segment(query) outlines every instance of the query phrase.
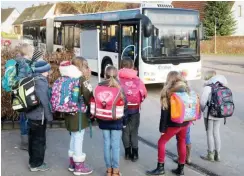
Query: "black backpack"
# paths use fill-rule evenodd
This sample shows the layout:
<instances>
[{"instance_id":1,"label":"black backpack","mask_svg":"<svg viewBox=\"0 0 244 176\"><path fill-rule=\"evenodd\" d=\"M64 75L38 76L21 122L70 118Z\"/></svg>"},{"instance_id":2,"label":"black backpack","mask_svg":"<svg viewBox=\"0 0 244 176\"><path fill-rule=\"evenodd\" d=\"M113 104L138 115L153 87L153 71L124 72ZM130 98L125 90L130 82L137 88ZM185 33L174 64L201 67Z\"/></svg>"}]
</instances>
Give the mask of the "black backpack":
<instances>
[{"instance_id":1,"label":"black backpack","mask_svg":"<svg viewBox=\"0 0 244 176\"><path fill-rule=\"evenodd\" d=\"M27 77L22 79L21 79L15 87L13 87L11 96L12 100L11 102L13 110L17 111L18 112L28 112L34 109L40 105L40 102L37 96L36 97L35 86L35 78L33 77Z\"/></svg>"}]
</instances>

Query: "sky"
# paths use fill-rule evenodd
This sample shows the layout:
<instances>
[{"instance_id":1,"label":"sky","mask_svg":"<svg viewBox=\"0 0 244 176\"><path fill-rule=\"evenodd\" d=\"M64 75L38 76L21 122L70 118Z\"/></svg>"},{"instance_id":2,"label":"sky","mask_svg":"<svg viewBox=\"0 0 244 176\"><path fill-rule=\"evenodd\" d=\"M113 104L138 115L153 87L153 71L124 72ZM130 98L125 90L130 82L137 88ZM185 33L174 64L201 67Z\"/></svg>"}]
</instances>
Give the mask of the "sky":
<instances>
[{"instance_id":1,"label":"sky","mask_svg":"<svg viewBox=\"0 0 244 176\"><path fill-rule=\"evenodd\" d=\"M46 4L48 2L56 2L54 1L37 1L39 2L35 1L1 1L1 8L6 8L10 7L15 8L21 13L22 13L24 9L30 7L34 4L36 6L40 4L40 3L44 3Z\"/></svg>"}]
</instances>

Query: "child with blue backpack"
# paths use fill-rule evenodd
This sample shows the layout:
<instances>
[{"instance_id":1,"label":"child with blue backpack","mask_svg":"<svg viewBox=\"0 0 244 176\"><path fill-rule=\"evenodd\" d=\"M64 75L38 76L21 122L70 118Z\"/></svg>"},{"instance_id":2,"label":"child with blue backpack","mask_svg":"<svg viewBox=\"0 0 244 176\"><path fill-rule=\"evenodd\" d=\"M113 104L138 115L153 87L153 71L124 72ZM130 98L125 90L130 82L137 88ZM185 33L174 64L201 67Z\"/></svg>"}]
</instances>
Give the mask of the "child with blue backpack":
<instances>
[{"instance_id":1,"label":"child with blue backpack","mask_svg":"<svg viewBox=\"0 0 244 176\"><path fill-rule=\"evenodd\" d=\"M53 110L61 112L64 116L66 129L70 132L70 146L68 151L69 161L69 166L68 170L72 172L75 175L87 175L92 173L93 171L86 163L85 165L86 155L83 150L83 143L85 131L86 128L89 127L90 122L89 115L87 112L92 94L92 87L89 81L90 76L90 72L87 61L83 58L75 58L71 61L63 61L60 65L59 69L61 76L54 84L52 88L52 96L51 101ZM61 95L65 95L65 90L68 90L67 97ZM65 102L67 98L67 104Z\"/></svg>"}]
</instances>

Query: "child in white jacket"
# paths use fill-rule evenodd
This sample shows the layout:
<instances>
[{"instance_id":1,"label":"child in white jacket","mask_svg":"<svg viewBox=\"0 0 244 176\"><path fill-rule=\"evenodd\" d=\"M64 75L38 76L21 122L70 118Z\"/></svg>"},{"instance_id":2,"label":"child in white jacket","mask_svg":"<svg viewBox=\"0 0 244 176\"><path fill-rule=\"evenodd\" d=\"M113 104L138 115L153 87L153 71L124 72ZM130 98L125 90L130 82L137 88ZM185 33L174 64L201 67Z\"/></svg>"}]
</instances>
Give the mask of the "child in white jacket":
<instances>
[{"instance_id":1,"label":"child in white jacket","mask_svg":"<svg viewBox=\"0 0 244 176\"><path fill-rule=\"evenodd\" d=\"M216 75L216 71L208 71L207 73L206 71L205 82L203 92L201 98L201 109L203 113L204 119L207 135L208 152L206 156L201 156L201 158L210 161L220 161L220 152L221 146L220 131L219 133L220 128L221 118L216 118L211 116L207 117L208 115L208 108L207 104L210 100L211 102L212 89L209 85L214 84L219 81L222 85L226 86L227 82L226 78L222 75Z\"/></svg>"}]
</instances>

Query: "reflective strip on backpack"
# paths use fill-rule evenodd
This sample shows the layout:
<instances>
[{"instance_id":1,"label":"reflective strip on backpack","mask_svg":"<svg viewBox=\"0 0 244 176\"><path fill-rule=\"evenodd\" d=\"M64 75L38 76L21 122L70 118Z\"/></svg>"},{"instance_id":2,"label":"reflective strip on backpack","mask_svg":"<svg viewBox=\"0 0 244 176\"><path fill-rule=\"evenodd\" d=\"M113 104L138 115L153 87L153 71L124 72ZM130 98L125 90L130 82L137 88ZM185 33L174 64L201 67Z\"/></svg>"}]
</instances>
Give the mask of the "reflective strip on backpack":
<instances>
[{"instance_id":1,"label":"reflective strip on backpack","mask_svg":"<svg viewBox=\"0 0 244 176\"><path fill-rule=\"evenodd\" d=\"M20 104L18 105L16 105L12 106L13 110L18 110L23 108L24 107Z\"/></svg>"},{"instance_id":2,"label":"reflective strip on backpack","mask_svg":"<svg viewBox=\"0 0 244 176\"><path fill-rule=\"evenodd\" d=\"M27 90L26 91L25 93L27 97L29 94L30 94L34 92L35 88L34 86L32 87Z\"/></svg>"}]
</instances>

